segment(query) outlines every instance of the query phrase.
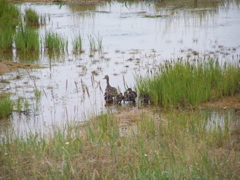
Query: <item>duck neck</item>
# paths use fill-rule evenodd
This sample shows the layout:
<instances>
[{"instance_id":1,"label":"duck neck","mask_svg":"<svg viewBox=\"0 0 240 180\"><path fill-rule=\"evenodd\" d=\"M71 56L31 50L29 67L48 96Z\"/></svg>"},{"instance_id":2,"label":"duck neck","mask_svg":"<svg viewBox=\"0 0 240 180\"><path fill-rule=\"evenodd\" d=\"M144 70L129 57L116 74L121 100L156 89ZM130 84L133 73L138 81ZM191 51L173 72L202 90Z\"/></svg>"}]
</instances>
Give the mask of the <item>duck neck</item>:
<instances>
[{"instance_id":1,"label":"duck neck","mask_svg":"<svg viewBox=\"0 0 240 180\"><path fill-rule=\"evenodd\" d=\"M107 87L109 87L110 86L108 77L106 80L107 82Z\"/></svg>"}]
</instances>

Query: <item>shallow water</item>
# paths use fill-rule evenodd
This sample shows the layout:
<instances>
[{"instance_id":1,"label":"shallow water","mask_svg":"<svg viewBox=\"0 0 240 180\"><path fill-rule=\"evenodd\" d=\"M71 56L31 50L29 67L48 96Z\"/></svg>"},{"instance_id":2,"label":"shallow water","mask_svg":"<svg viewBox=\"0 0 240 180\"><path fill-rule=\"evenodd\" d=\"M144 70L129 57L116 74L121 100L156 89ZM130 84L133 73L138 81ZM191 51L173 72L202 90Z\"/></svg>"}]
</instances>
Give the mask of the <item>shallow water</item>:
<instances>
[{"instance_id":1,"label":"shallow water","mask_svg":"<svg viewBox=\"0 0 240 180\"><path fill-rule=\"evenodd\" d=\"M69 4L63 5L35 3L26 3L18 5L22 10L30 7L46 18L46 25L38 29L42 36L48 31L56 32L69 41L67 51L59 57L51 57L43 52L36 55L20 55L15 51L10 55L2 55L2 58L14 61L29 62L40 64L46 68L42 69L24 70L3 75L1 79L9 79L10 83L1 85L1 92L13 92L12 98L16 100L20 97L29 104L29 113L13 113L9 122L4 125L17 134L33 133L46 134L55 127L63 127L67 124L78 123L109 109L104 104L103 94L106 84L103 78L106 73L110 76L110 84L123 92L127 86L134 88L134 74L148 74L165 61L179 58L188 59L203 59L207 57L214 57L223 62L238 62L240 58L240 38L239 34L240 24L240 16L239 5L235 2L224 2L194 4L139 2L124 3L116 2L106 2L95 4ZM79 34L83 39L83 47L84 53L78 54L73 54L72 42ZM100 39L102 39L102 49L97 51L90 51L89 38L94 37L97 48ZM35 95L36 89L42 93L39 98ZM18 75L21 79L15 79ZM118 109L113 106L113 110Z\"/></svg>"}]
</instances>

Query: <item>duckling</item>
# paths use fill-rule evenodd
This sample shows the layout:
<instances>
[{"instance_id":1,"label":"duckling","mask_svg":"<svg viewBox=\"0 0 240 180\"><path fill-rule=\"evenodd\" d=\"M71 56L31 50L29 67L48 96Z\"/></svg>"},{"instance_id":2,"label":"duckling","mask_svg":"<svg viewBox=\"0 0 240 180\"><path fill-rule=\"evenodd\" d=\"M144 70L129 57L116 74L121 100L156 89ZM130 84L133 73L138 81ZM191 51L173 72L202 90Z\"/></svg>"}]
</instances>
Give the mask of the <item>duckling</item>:
<instances>
[{"instance_id":1,"label":"duckling","mask_svg":"<svg viewBox=\"0 0 240 180\"><path fill-rule=\"evenodd\" d=\"M124 100L123 98L124 102L127 101L135 103L135 100L137 96L137 93L130 88L128 88L124 93Z\"/></svg>"},{"instance_id":2,"label":"duckling","mask_svg":"<svg viewBox=\"0 0 240 180\"><path fill-rule=\"evenodd\" d=\"M137 96L137 93L130 88L128 88L129 97L129 101L132 101L133 103L137 102L135 100Z\"/></svg>"},{"instance_id":3,"label":"duckling","mask_svg":"<svg viewBox=\"0 0 240 180\"><path fill-rule=\"evenodd\" d=\"M150 101L150 95L146 94L140 94L139 98L141 103L146 104L148 104Z\"/></svg>"},{"instance_id":4,"label":"duckling","mask_svg":"<svg viewBox=\"0 0 240 180\"><path fill-rule=\"evenodd\" d=\"M107 75L105 75L104 79L106 79L107 85L105 89L105 92L106 94L111 96L114 97L117 95L117 89L114 87L110 86L109 81L109 76Z\"/></svg>"},{"instance_id":5,"label":"duckling","mask_svg":"<svg viewBox=\"0 0 240 180\"><path fill-rule=\"evenodd\" d=\"M116 95L115 100L116 100L116 104L121 104L122 100L124 100L124 97L121 92L120 93Z\"/></svg>"},{"instance_id":6,"label":"duckling","mask_svg":"<svg viewBox=\"0 0 240 180\"><path fill-rule=\"evenodd\" d=\"M130 101L129 96L129 92L127 91L125 91L123 97L124 104L126 101Z\"/></svg>"},{"instance_id":7,"label":"duckling","mask_svg":"<svg viewBox=\"0 0 240 180\"><path fill-rule=\"evenodd\" d=\"M106 102L107 103L112 103L113 102L113 98L109 93L108 95L105 91L104 95L104 99Z\"/></svg>"}]
</instances>

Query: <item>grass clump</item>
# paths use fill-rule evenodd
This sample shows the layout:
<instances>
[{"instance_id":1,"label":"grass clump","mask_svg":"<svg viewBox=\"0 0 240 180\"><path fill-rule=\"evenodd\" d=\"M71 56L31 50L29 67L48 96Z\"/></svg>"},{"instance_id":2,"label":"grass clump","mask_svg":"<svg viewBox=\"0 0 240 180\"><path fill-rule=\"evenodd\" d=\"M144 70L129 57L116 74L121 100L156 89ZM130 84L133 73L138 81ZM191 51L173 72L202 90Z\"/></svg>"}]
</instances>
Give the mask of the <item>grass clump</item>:
<instances>
[{"instance_id":1,"label":"grass clump","mask_svg":"<svg viewBox=\"0 0 240 180\"><path fill-rule=\"evenodd\" d=\"M81 41L83 41L81 36L80 35L75 39L73 41L73 52L76 53L82 53L83 52L82 45L83 42Z\"/></svg>"},{"instance_id":2,"label":"grass clump","mask_svg":"<svg viewBox=\"0 0 240 180\"><path fill-rule=\"evenodd\" d=\"M16 26L19 25L20 19L20 11L17 7L10 3L6 0L0 0L0 29L3 29L9 31L15 30Z\"/></svg>"},{"instance_id":3,"label":"grass clump","mask_svg":"<svg viewBox=\"0 0 240 180\"><path fill-rule=\"evenodd\" d=\"M168 63L163 66L159 67L159 72L158 72L152 76L146 77L144 78L136 76L136 81L137 87L140 93L145 93L150 95L153 103L158 104L165 107L174 106L198 105L202 102L223 97L224 96L233 96L239 89L240 69L235 65L230 64L220 65L218 61L209 60L206 62L199 62L196 64L182 61L178 61L172 64Z\"/></svg>"},{"instance_id":4,"label":"grass clump","mask_svg":"<svg viewBox=\"0 0 240 180\"><path fill-rule=\"evenodd\" d=\"M166 113L162 112L159 119L154 117L155 114L143 111L139 111L139 116L135 118L137 128L136 133L119 137L119 130L118 119L111 114L104 114L95 119L81 126L73 126L69 124L65 127L66 131L56 129L52 136L48 138L37 135L30 135L25 139L20 137L11 142L11 134L7 134L5 141L0 144L1 152L0 160L1 164L0 174L3 178L16 179L20 179L27 177L37 179L51 178L56 179L91 179L238 179L240 176L240 167L238 163L240 160L239 150L228 150L231 148L229 123L225 123L223 128L213 127L210 129L206 129L208 117L206 113L199 111L179 111L173 110Z\"/></svg>"},{"instance_id":5,"label":"grass clump","mask_svg":"<svg viewBox=\"0 0 240 180\"><path fill-rule=\"evenodd\" d=\"M36 11L33 11L35 10L28 8L30 9L26 9L25 12L25 16L26 26L29 27L36 27L40 26L39 20L39 16Z\"/></svg>"},{"instance_id":6,"label":"grass clump","mask_svg":"<svg viewBox=\"0 0 240 180\"><path fill-rule=\"evenodd\" d=\"M16 49L19 51L26 52L32 51L37 52L39 52L39 35L35 30L27 28L21 26L17 32L15 38Z\"/></svg>"},{"instance_id":7,"label":"grass clump","mask_svg":"<svg viewBox=\"0 0 240 180\"><path fill-rule=\"evenodd\" d=\"M7 31L0 28L0 51L3 52L11 51L13 46L13 37L14 35L11 31Z\"/></svg>"},{"instance_id":8,"label":"grass clump","mask_svg":"<svg viewBox=\"0 0 240 180\"><path fill-rule=\"evenodd\" d=\"M13 38L15 31L17 25L19 25L21 15L19 10L17 7L5 0L0 0L0 52L2 52L11 51L13 47Z\"/></svg>"},{"instance_id":9,"label":"grass clump","mask_svg":"<svg viewBox=\"0 0 240 180\"><path fill-rule=\"evenodd\" d=\"M1 94L0 99L0 118L6 118L12 113L13 109L13 103L8 96L2 96Z\"/></svg>"},{"instance_id":10,"label":"grass clump","mask_svg":"<svg viewBox=\"0 0 240 180\"><path fill-rule=\"evenodd\" d=\"M47 32L45 36L44 46L48 51L53 52L59 52L59 53L63 51L64 51L64 50L67 46L67 42L61 37L56 33L51 32Z\"/></svg>"}]
</instances>

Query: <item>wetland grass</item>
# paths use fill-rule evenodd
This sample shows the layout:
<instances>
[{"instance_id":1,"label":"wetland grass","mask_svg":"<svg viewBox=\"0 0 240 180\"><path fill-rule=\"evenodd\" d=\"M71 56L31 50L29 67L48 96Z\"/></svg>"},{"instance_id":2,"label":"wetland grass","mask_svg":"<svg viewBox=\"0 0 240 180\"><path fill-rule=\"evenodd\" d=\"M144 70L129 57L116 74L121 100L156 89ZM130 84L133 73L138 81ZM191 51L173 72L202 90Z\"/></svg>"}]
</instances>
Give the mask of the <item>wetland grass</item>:
<instances>
[{"instance_id":1,"label":"wetland grass","mask_svg":"<svg viewBox=\"0 0 240 180\"><path fill-rule=\"evenodd\" d=\"M6 31L2 29L0 29L0 52L5 52L12 51L13 45L13 33L10 31Z\"/></svg>"},{"instance_id":2,"label":"wetland grass","mask_svg":"<svg viewBox=\"0 0 240 180\"><path fill-rule=\"evenodd\" d=\"M5 0L0 0L0 52L2 52L11 51L13 47L13 38L16 28L17 25L19 25L20 19L20 12L18 8L12 4Z\"/></svg>"},{"instance_id":3,"label":"wetland grass","mask_svg":"<svg viewBox=\"0 0 240 180\"><path fill-rule=\"evenodd\" d=\"M135 76L137 87L140 93L144 93L149 94L153 103L158 104L165 107L176 106L194 105L198 105L202 102L213 100L226 96L233 96L240 88L239 84L240 74L240 70L237 65L232 64L228 64L220 65L218 61L210 60L204 62L200 62L196 64L188 62L179 61L171 64L167 63L159 68L159 72L158 72L152 76L149 76L144 78Z\"/></svg>"},{"instance_id":4,"label":"wetland grass","mask_svg":"<svg viewBox=\"0 0 240 180\"><path fill-rule=\"evenodd\" d=\"M13 103L8 96L2 96L1 94L0 99L0 118L6 118L12 113L13 109Z\"/></svg>"},{"instance_id":5,"label":"wetland grass","mask_svg":"<svg viewBox=\"0 0 240 180\"><path fill-rule=\"evenodd\" d=\"M224 128L218 128L206 129L207 121L207 114L200 111L181 111L173 110L159 114L143 111L134 119L137 127L137 132L121 137L119 135L119 127L118 123L119 119L112 114L103 114L96 118L82 125L76 126L68 125L65 132L57 128L49 138L44 138L39 135L30 135L26 138L18 138L13 141L10 141L12 134L6 134L6 139L0 143L1 153L0 160L1 164L0 173L2 178L17 179L21 179L25 177L37 179L51 178L56 179L161 179L236 179L240 178L240 167L238 163L240 162L239 150L232 150L230 143L231 138L230 133L229 123L225 123ZM155 115L159 115L159 118L155 118Z\"/></svg>"},{"instance_id":6,"label":"wetland grass","mask_svg":"<svg viewBox=\"0 0 240 180\"><path fill-rule=\"evenodd\" d=\"M16 49L19 51L24 52L39 52L39 35L35 30L23 27L22 25L17 32L15 38Z\"/></svg>"},{"instance_id":7,"label":"wetland grass","mask_svg":"<svg viewBox=\"0 0 240 180\"><path fill-rule=\"evenodd\" d=\"M16 26L19 25L21 14L20 15L20 10L14 5L10 3L6 0L0 0L0 29L3 29L9 31L15 31Z\"/></svg>"},{"instance_id":8,"label":"wetland grass","mask_svg":"<svg viewBox=\"0 0 240 180\"><path fill-rule=\"evenodd\" d=\"M26 26L29 27L38 27L40 26L39 19L40 19L38 14L37 13L37 12L32 9L28 8L30 9L26 9L25 12L25 18Z\"/></svg>"},{"instance_id":9,"label":"wetland grass","mask_svg":"<svg viewBox=\"0 0 240 180\"><path fill-rule=\"evenodd\" d=\"M44 47L50 52L55 52L57 53L64 52L65 48L67 48L67 41L66 41L56 33L50 32L46 32L44 44Z\"/></svg>"},{"instance_id":10,"label":"wetland grass","mask_svg":"<svg viewBox=\"0 0 240 180\"><path fill-rule=\"evenodd\" d=\"M82 46L83 40L80 34L76 39L73 40L73 52L77 54L84 52L83 51Z\"/></svg>"}]
</instances>

